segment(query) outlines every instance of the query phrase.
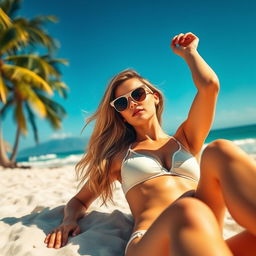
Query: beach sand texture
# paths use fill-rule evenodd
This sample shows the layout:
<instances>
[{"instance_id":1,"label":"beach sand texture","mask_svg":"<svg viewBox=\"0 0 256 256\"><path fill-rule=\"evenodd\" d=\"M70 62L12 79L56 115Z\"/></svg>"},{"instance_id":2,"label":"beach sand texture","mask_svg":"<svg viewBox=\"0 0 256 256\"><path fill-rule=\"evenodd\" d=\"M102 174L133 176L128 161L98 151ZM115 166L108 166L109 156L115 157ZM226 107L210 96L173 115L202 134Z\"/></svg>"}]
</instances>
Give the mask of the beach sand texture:
<instances>
[{"instance_id":1,"label":"beach sand texture","mask_svg":"<svg viewBox=\"0 0 256 256\"><path fill-rule=\"evenodd\" d=\"M123 255L125 246L131 233L133 220L127 203L119 183L116 183L116 188L114 194L114 201L116 205L100 206L100 201L96 200L90 207L88 211L88 215L80 220L81 234L74 237L70 237L68 243L65 247L58 249L51 249L47 248L43 241L47 233L57 226L61 222L63 215L63 209L68 200L77 192L74 166L70 165L57 168L8 169L0 169L0 255L5 256L40 256L44 255L51 256L75 256L80 255L103 256L119 256ZM227 238L243 229L237 225L227 213L225 223L224 237Z\"/></svg>"}]
</instances>

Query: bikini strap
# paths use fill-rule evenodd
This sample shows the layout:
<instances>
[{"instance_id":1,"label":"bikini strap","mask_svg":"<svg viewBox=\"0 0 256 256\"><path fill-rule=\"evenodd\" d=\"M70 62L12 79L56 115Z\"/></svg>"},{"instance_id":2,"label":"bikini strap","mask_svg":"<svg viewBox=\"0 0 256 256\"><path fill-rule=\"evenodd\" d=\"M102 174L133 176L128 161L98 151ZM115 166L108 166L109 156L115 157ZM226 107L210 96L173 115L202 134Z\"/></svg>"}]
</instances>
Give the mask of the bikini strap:
<instances>
[{"instance_id":1,"label":"bikini strap","mask_svg":"<svg viewBox=\"0 0 256 256\"><path fill-rule=\"evenodd\" d=\"M131 149L132 143L131 143L128 148L125 156L125 157L123 158L122 165L124 161L125 161L129 154Z\"/></svg>"},{"instance_id":2,"label":"bikini strap","mask_svg":"<svg viewBox=\"0 0 256 256\"><path fill-rule=\"evenodd\" d=\"M191 154L190 150L185 147L179 140L172 136L172 137L178 144L180 148L178 149L182 149L181 148Z\"/></svg>"},{"instance_id":3,"label":"bikini strap","mask_svg":"<svg viewBox=\"0 0 256 256\"><path fill-rule=\"evenodd\" d=\"M178 148L179 151L181 149L183 145L173 136L172 137L176 142L179 146L179 150Z\"/></svg>"}]
</instances>

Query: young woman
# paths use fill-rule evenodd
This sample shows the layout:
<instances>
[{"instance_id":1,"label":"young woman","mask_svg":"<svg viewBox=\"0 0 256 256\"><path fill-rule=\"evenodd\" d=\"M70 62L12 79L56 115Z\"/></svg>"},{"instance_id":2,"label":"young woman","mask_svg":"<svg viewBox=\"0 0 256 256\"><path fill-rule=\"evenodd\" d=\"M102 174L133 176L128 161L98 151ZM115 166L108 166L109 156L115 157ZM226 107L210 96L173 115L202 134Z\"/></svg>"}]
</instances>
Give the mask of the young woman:
<instances>
[{"instance_id":1,"label":"young woman","mask_svg":"<svg viewBox=\"0 0 256 256\"><path fill-rule=\"evenodd\" d=\"M88 207L98 196L102 196L104 204L112 197L113 181L120 181L134 219L133 233L125 249L125 256L205 255L251 255L256 253L256 184L256 165L250 157L230 142L225 140L218 140L209 144L202 154L199 168L199 154L210 129L214 116L216 102L219 89L219 82L216 75L199 54L197 50L199 40L192 32L175 36L172 40L171 47L174 53L182 57L190 68L197 92L187 118L180 126L173 136L169 136L161 127L161 117L163 109L163 97L161 92L147 80L132 70L125 70L114 77L110 83L100 104L94 115L87 120L87 124L95 119L95 127L90 140L87 153L76 167L85 184L82 188L65 206L63 223L46 236L45 243L51 248L59 248L66 244L70 233L75 235L81 231L76 221L85 214ZM226 206L237 222L245 228L244 232L224 241L222 237L222 230L224 214Z\"/></svg>"}]
</instances>

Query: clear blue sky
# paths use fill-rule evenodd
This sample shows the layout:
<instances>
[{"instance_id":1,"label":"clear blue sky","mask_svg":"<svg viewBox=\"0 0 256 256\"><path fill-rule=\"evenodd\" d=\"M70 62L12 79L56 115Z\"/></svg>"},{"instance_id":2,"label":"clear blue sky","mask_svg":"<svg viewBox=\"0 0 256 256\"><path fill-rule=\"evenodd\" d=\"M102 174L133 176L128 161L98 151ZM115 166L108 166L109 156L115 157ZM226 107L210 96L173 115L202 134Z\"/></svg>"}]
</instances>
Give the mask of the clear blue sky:
<instances>
[{"instance_id":1,"label":"clear blue sky","mask_svg":"<svg viewBox=\"0 0 256 256\"><path fill-rule=\"evenodd\" d=\"M118 72L128 68L133 68L160 88L164 92L166 101L163 126L167 132L172 133L185 118L196 91L188 68L184 61L177 55L173 54L169 46L172 37L180 33L192 32L198 36L200 40L198 50L201 55L216 72L221 83L221 89L213 128L219 128L256 123L256 32L255 28L256 2L250 0L216 1L206 1L134 0L130 1L112 0L75 0L71 1L63 0L25 0L20 15L31 17L40 14L54 14L60 19L59 23L48 26L48 30L52 36L58 39L62 45L55 57L66 58L71 65L62 68L63 79L70 88L69 98L65 100L55 97L65 108L68 114L63 123L63 128L57 132L52 130L47 122L38 118L39 135L41 143L54 137L69 136L79 136L84 123L84 119L95 111L105 89L107 82ZM11 112L4 122L4 138L12 144L14 139L15 129ZM33 137L30 129L28 136L22 139L20 148L33 145ZM81 136L90 136L90 128Z\"/></svg>"}]
</instances>

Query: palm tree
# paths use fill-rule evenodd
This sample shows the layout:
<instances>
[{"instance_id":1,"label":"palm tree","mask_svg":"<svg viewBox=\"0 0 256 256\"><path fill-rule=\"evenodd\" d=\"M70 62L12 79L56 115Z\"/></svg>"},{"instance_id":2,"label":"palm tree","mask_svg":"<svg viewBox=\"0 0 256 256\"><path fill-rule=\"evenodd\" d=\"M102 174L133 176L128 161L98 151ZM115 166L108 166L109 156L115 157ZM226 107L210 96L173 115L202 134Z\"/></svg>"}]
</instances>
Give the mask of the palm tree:
<instances>
[{"instance_id":1,"label":"palm tree","mask_svg":"<svg viewBox=\"0 0 256 256\"><path fill-rule=\"evenodd\" d=\"M8 93L7 97L2 97L5 101L3 106L0 111L2 119L3 112L4 113L10 105L14 105L15 118L19 132L26 134L27 133L27 129L24 112L24 106L23 102L27 101L31 104L41 117L46 117L46 108L43 103L37 95L33 89L34 88L41 91L52 95L53 91L51 87L44 79L34 72L26 68L20 66L3 63L0 67L0 73L2 88L6 88L5 92L9 92ZM3 166L15 166L7 161L6 162L6 157L1 157L3 160ZM3 144L0 144L0 147L3 147ZM3 150L0 153L5 154ZM17 145L13 148L17 148Z\"/></svg>"},{"instance_id":2,"label":"palm tree","mask_svg":"<svg viewBox=\"0 0 256 256\"><path fill-rule=\"evenodd\" d=\"M15 142L13 147L13 151L11 155L10 159L13 163L15 161L18 145L19 138L21 133L27 133L27 127L25 115L24 111L26 110L28 120L32 127L32 130L34 134L35 142L38 143L38 131L35 120L35 109L38 113L38 114L46 118L54 129L59 129L61 126L61 120L65 117L66 113L64 109L61 105L47 97L44 92L36 87L31 87L27 84L25 92L23 87L20 88L24 97L20 101L20 92L15 92L12 101L12 105L16 105L20 112L16 117L17 129ZM46 81L53 91L57 91L61 97L66 98L67 94L67 86L60 80L61 76L56 64L67 64L67 61L62 59L53 59L47 55L41 57L37 55L29 54L31 55L8 56L4 61L11 61L17 66L21 67L25 67L29 69L41 77ZM3 113L5 112L7 108L6 108ZM22 105L20 104L25 103Z\"/></svg>"},{"instance_id":3,"label":"palm tree","mask_svg":"<svg viewBox=\"0 0 256 256\"><path fill-rule=\"evenodd\" d=\"M36 55L31 54L31 50L38 44L45 46L51 55L58 44L42 29L46 22L54 22L58 20L53 16L38 16L34 19L28 20L24 18L16 18L15 13L20 6L20 0L5 0L0 2L0 101L4 102L0 110L0 119L3 117L7 109L13 106L17 126L16 139L10 161L8 158L3 145L2 131L0 122L0 165L7 167L11 167L15 166L15 158L17 150L20 133L27 134L27 124L24 109L26 109L29 122L32 125L36 141L38 141L37 130L35 123L35 115L33 109L41 116L47 118L55 128L60 127L61 120L65 114L65 110L57 103L48 98L47 94L51 96L56 89L62 96L66 96L67 87L60 79L60 73L56 67L56 63L65 63L64 60L51 58L50 55L40 57ZM28 52L29 54L20 55L21 52Z\"/></svg>"},{"instance_id":4,"label":"palm tree","mask_svg":"<svg viewBox=\"0 0 256 256\"><path fill-rule=\"evenodd\" d=\"M21 0L2 0L0 3L0 70L4 63L3 56L12 54L16 55L18 51L31 51L31 47L34 47L38 45L42 45L46 47L51 54L57 48L58 42L51 37L43 30L43 26L48 22L56 22L57 18L54 16L38 16L30 20L20 17L11 19L10 17L13 17L15 13L20 6ZM8 91L7 87L2 80L3 80L0 73L0 98L5 104Z\"/></svg>"}]
</instances>

